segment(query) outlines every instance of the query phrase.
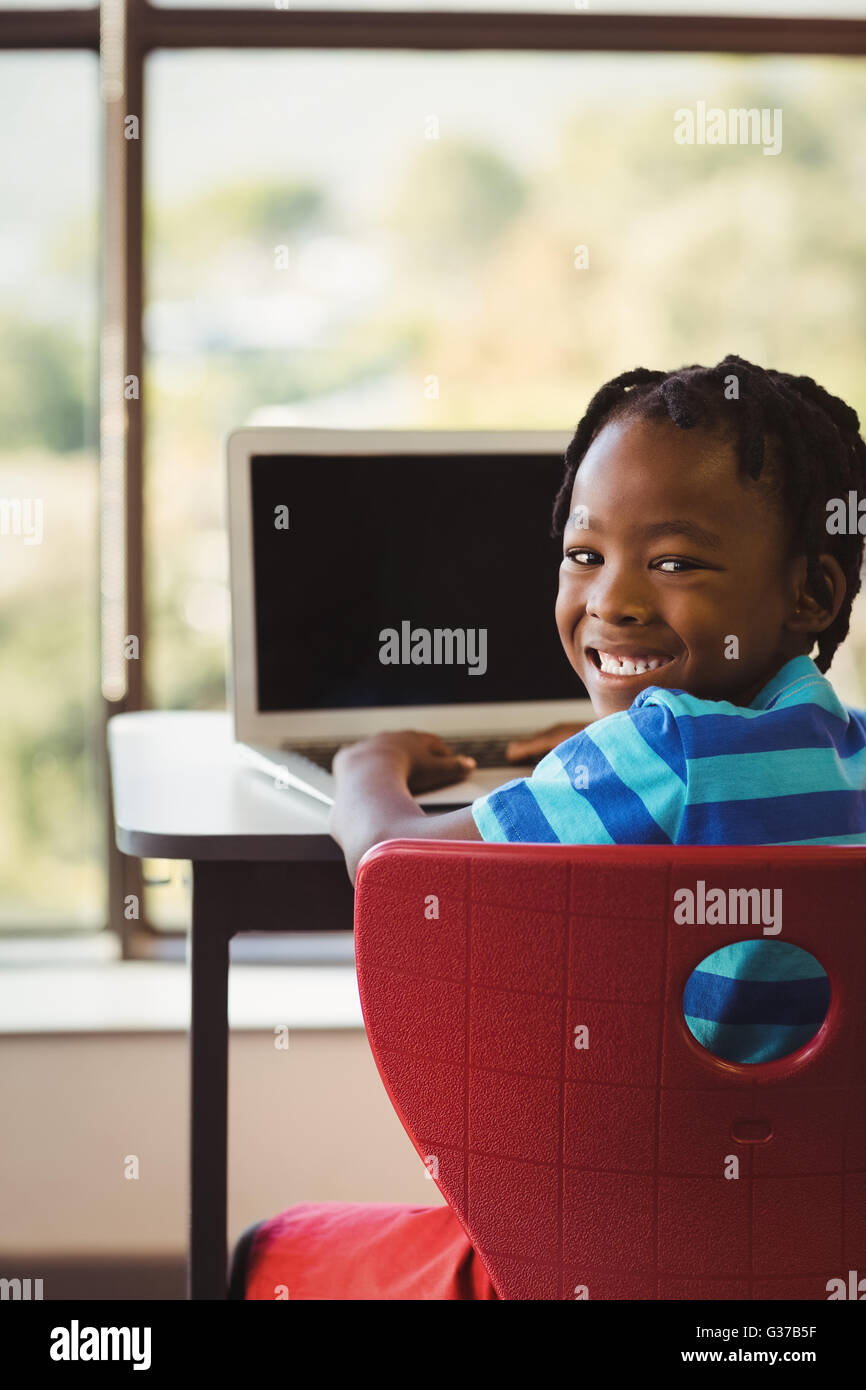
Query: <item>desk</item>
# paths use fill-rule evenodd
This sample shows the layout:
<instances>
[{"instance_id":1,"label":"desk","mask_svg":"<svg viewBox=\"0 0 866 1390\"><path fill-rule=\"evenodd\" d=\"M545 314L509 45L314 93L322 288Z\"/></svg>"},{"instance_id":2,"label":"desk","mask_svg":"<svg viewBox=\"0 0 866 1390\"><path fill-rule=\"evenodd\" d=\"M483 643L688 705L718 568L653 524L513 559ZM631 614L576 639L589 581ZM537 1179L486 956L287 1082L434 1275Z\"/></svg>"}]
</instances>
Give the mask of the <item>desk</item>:
<instances>
[{"instance_id":1,"label":"desk","mask_svg":"<svg viewBox=\"0 0 866 1390\"><path fill-rule=\"evenodd\" d=\"M328 834L328 808L243 767L236 760L230 714L208 712L143 712L114 716L108 727L116 842L121 852L138 857L191 860L193 886L190 955L190 1209L188 1298L199 1300L227 1298L227 1188L228 978L230 938L237 932L352 929L353 893L340 849Z\"/></svg>"}]
</instances>

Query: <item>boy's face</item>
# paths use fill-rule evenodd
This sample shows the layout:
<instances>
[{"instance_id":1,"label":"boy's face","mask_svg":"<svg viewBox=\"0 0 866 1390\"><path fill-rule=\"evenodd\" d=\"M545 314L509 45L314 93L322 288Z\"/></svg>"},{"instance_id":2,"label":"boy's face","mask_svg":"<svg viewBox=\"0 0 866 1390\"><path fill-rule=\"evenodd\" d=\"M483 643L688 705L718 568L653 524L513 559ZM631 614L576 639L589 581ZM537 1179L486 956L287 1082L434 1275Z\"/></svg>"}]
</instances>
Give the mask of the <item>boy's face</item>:
<instances>
[{"instance_id":1,"label":"boy's face","mask_svg":"<svg viewBox=\"0 0 866 1390\"><path fill-rule=\"evenodd\" d=\"M783 664L812 646L807 635L785 628L797 605L798 585L805 573L805 556L785 564L785 518L754 486L739 480L734 447L703 427L681 430L666 420L622 417L603 426L578 467L564 542L555 617L563 646L599 717L629 708L639 691L650 685L681 689L698 697L747 705ZM598 668L598 649L623 657L663 659L659 667L632 674L607 674ZM683 533L683 521L710 535Z\"/></svg>"}]
</instances>

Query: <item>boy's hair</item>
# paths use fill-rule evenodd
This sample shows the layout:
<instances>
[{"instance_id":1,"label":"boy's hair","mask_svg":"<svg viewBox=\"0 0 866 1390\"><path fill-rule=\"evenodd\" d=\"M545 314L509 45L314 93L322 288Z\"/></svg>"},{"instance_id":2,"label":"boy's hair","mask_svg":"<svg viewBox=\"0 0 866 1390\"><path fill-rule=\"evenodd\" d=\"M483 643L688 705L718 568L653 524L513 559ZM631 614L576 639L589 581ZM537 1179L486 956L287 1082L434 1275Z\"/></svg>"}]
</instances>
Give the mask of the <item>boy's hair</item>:
<instances>
[{"instance_id":1,"label":"boy's hair","mask_svg":"<svg viewBox=\"0 0 866 1390\"><path fill-rule=\"evenodd\" d=\"M806 586L818 603L829 607L832 596L818 564L818 555L830 552L837 560L846 578L846 595L833 624L815 636L819 649L816 666L826 673L836 649L848 633L852 603L860 588L865 538L860 534L829 534L826 528L828 500L841 497L847 510L849 490L856 490L858 501L866 492L866 445L860 435L857 411L807 377L762 368L736 355L728 355L714 367L694 365L672 372L636 368L612 379L594 395L565 453L565 474L554 505L552 534L562 536L567 521L576 469L601 426L622 415L669 419L682 430L705 424L736 440L739 472L761 482L783 511L790 527L790 558L805 553L807 560Z\"/></svg>"}]
</instances>

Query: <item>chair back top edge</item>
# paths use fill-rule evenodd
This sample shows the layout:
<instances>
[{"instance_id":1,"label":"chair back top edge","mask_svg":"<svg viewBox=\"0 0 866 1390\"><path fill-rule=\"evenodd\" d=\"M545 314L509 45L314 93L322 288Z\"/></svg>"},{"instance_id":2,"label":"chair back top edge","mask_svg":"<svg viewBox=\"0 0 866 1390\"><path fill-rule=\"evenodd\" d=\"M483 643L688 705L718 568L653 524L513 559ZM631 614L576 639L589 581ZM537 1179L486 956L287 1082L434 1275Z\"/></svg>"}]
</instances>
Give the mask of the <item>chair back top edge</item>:
<instances>
[{"instance_id":1,"label":"chair back top edge","mask_svg":"<svg viewBox=\"0 0 866 1390\"><path fill-rule=\"evenodd\" d=\"M604 862L655 865L668 863L686 866L693 864L717 865L758 863L772 860L784 867L803 864L818 871L822 866L833 867L845 862L866 867L866 846L833 845L817 846L785 845L706 845L550 844L526 842L497 843L468 840L398 838L380 842L369 849L360 861L356 878L356 887L360 885L366 870L376 862L404 854L474 858L500 855L514 859Z\"/></svg>"}]
</instances>

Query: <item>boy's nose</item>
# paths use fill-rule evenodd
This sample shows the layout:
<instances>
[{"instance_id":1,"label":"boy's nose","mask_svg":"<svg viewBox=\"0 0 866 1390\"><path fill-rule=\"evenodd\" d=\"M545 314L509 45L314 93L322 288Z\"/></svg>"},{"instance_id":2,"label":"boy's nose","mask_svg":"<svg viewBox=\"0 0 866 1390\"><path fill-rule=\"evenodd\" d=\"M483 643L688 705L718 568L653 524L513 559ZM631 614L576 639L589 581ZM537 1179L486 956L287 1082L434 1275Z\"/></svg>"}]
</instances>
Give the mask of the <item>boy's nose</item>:
<instances>
[{"instance_id":1,"label":"boy's nose","mask_svg":"<svg viewBox=\"0 0 866 1390\"><path fill-rule=\"evenodd\" d=\"M605 625L614 625L628 619L646 625L652 613L652 602L646 594L640 578L632 573L619 572L593 583L586 597L586 613Z\"/></svg>"}]
</instances>

